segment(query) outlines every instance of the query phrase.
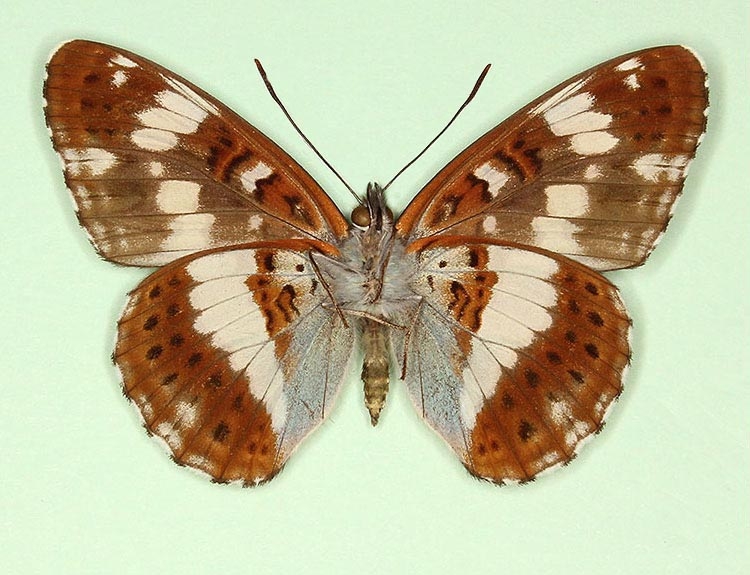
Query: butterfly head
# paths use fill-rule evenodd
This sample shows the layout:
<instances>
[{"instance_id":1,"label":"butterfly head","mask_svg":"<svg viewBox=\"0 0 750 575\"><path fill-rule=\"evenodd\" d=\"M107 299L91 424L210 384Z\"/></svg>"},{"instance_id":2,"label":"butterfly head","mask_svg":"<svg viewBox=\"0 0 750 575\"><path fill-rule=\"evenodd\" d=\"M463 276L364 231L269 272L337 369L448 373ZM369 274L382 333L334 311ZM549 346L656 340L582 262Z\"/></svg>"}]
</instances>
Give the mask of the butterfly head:
<instances>
[{"instance_id":1,"label":"butterfly head","mask_svg":"<svg viewBox=\"0 0 750 575\"><path fill-rule=\"evenodd\" d=\"M379 232L385 228L392 227L394 219L392 211L385 205L384 189L377 183L372 182L368 184L366 195L366 202L358 206L352 211L351 220L358 228L368 228L372 227Z\"/></svg>"}]
</instances>

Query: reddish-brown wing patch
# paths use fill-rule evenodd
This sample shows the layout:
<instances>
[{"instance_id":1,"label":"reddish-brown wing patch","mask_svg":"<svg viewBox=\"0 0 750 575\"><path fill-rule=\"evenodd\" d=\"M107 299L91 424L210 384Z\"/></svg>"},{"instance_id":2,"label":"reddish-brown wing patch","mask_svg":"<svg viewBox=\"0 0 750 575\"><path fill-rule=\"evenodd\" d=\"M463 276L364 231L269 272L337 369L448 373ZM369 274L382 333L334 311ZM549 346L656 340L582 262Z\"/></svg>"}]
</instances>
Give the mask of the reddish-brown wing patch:
<instances>
[{"instance_id":1,"label":"reddish-brown wing patch","mask_svg":"<svg viewBox=\"0 0 750 575\"><path fill-rule=\"evenodd\" d=\"M440 171L407 208L397 223L401 237L418 238L440 233L490 237L543 248L566 255L600 271L638 265L648 256L670 219L672 207L682 188L686 171L706 126L707 94L705 71L693 52L677 45L641 51L615 58L578 75L556 87L477 140Z\"/></svg>"},{"instance_id":2,"label":"reddish-brown wing patch","mask_svg":"<svg viewBox=\"0 0 750 575\"><path fill-rule=\"evenodd\" d=\"M44 89L45 111L54 146L63 160L66 182L75 200L81 225L85 227L98 251L107 259L131 265L161 265L195 251L263 239L312 238L330 242L347 234L348 223L314 180L276 144L221 103L181 77L144 58L121 49L88 41L76 40L63 45L50 57Z\"/></svg>"}]
</instances>

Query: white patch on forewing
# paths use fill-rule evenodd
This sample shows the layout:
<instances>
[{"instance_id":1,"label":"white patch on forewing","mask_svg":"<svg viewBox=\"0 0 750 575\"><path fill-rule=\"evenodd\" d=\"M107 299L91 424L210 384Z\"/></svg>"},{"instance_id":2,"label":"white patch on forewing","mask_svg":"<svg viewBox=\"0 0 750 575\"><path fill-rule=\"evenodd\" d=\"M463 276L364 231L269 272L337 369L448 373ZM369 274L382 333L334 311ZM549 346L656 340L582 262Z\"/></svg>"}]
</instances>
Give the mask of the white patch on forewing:
<instances>
[{"instance_id":1,"label":"white patch on forewing","mask_svg":"<svg viewBox=\"0 0 750 575\"><path fill-rule=\"evenodd\" d=\"M585 178L589 180L593 180L597 179L603 175L600 166L596 164L591 164L587 166L583 174Z\"/></svg>"},{"instance_id":2,"label":"white patch on forewing","mask_svg":"<svg viewBox=\"0 0 750 575\"><path fill-rule=\"evenodd\" d=\"M507 272L547 279L551 277L557 272L559 268L556 262L552 259L541 254L521 249L492 245L487 246L489 258L488 269L498 272Z\"/></svg>"},{"instance_id":3,"label":"white patch on forewing","mask_svg":"<svg viewBox=\"0 0 750 575\"><path fill-rule=\"evenodd\" d=\"M151 176L156 177L161 177L164 173L164 167L162 163L157 161L150 161L148 167L148 169Z\"/></svg>"},{"instance_id":4,"label":"white patch on forewing","mask_svg":"<svg viewBox=\"0 0 750 575\"><path fill-rule=\"evenodd\" d=\"M112 64L128 68L133 68L138 66L136 63L123 55L118 54L109 60Z\"/></svg>"},{"instance_id":5,"label":"white patch on forewing","mask_svg":"<svg viewBox=\"0 0 750 575\"><path fill-rule=\"evenodd\" d=\"M183 134L195 133L203 120L208 116L208 112L182 95L170 90L164 90L156 95L155 100L162 106L148 108L136 114L140 123L145 126Z\"/></svg>"},{"instance_id":6,"label":"white patch on forewing","mask_svg":"<svg viewBox=\"0 0 750 575\"><path fill-rule=\"evenodd\" d=\"M572 217L578 217L584 215L588 209L588 192L585 186L578 184L557 184L546 186L545 193L547 198L546 205L546 210L549 216Z\"/></svg>"},{"instance_id":7,"label":"white patch on forewing","mask_svg":"<svg viewBox=\"0 0 750 575\"><path fill-rule=\"evenodd\" d=\"M664 177L669 181L676 182L683 178L686 172L690 159L687 155L675 155L670 159L657 153L643 155L633 163L632 167L640 176L649 181L657 182L660 177Z\"/></svg>"},{"instance_id":8,"label":"white patch on forewing","mask_svg":"<svg viewBox=\"0 0 750 575\"><path fill-rule=\"evenodd\" d=\"M640 69L642 67L642 63L638 57L633 57L623 62L615 67L615 71L624 72L636 69Z\"/></svg>"},{"instance_id":9,"label":"white patch on forewing","mask_svg":"<svg viewBox=\"0 0 750 575\"><path fill-rule=\"evenodd\" d=\"M66 149L62 150L61 154L66 168L73 177L83 174L93 176L98 176L102 175L112 168L117 162L116 156L112 153L106 150L98 148L85 148L81 149Z\"/></svg>"},{"instance_id":10,"label":"white patch on forewing","mask_svg":"<svg viewBox=\"0 0 750 575\"><path fill-rule=\"evenodd\" d=\"M253 250L231 250L218 252L197 258L187 265L186 272L197 282L205 282L213 278L232 276L242 276L246 277L256 273L257 269Z\"/></svg>"},{"instance_id":11,"label":"white patch on forewing","mask_svg":"<svg viewBox=\"0 0 750 575\"><path fill-rule=\"evenodd\" d=\"M506 172L498 170L488 162L478 167L473 173L475 177L488 183L488 190L493 199L497 197L500 191L510 178Z\"/></svg>"},{"instance_id":12,"label":"white patch on forewing","mask_svg":"<svg viewBox=\"0 0 750 575\"><path fill-rule=\"evenodd\" d=\"M254 214L249 217L248 223L248 228L251 230L255 230L259 228L263 222L263 218L258 214Z\"/></svg>"},{"instance_id":13,"label":"white patch on forewing","mask_svg":"<svg viewBox=\"0 0 750 575\"><path fill-rule=\"evenodd\" d=\"M548 115L552 115L557 110L552 108L545 116L553 133L559 136L578 134L582 132L591 132L605 129L610 126L612 119L611 115L593 111L583 111L570 116L566 116L553 122L549 120ZM584 96L584 93L579 96Z\"/></svg>"},{"instance_id":14,"label":"white patch on forewing","mask_svg":"<svg viewBox=\"0 0 750 575\"><path fill-rule=\"evenodd\" d=\"M545 248L558 253L576 254L580 251L580 247L577 241L574 237L574 234L579 231L579 227L570 221L562 218L553 218L541 216L534 218L531 222L535 237L534 245Z\"/></svg>"},{"instance_id":15,"label":"white patch on forewing","mask_svg":"<svg viewBox=\"0 0 750 575\"><path fill-rule=\"evenodd\" d=\"M186 98L199 106L207 112L215 115L219 115L219 109L213 104L198 94L192 89L177 79L161 74L166 83Z\"/></svg>"},{"instance_id":16,"label":"white patch on forewing","mask_svg":"<svg viewBox=\"0 0 750 575\"><path fill-rule=\"evenodd\" d=\"M198 182L183 180L165 180L160 183L156 198L156 203L159 210L168 214L192 213L197 211L199 206L199 197L201 186Z\"/></svg>"},{"instance_id":17,"label":"white patch on forewing","mask_svg":"<svg viewBox=\"0 0 750 575\"><path fill-rule=\"evenodd\" d=\"M577 153L583 155L592 155L605 153L614 147L620 140L608 132L604 131L594 131L592 132L585 132L576 134L571 137L571 147Z\"/></svg>"},{"instance_id":18,"label":"white patch on forewing","mask_svg":"<svg viewBox=\"0 0 750 575\"><path fill-rule=\"evenodd\" d=\"M543 114L545 120L552 128L552 125L587 111L593 107L595 100L593 95L588 92L584 92L571 97L564 98L550 106Z\"/></svg>"},{"instance_id":19,"label":"white patch on forewing","mask_svg":"<svg viewBox=\"0 0 750 575\"><path fill-rule=\"evenodd\" d=\"M482 223L483 231L486 233L491 233L496 231L497 225L497 221L496 217L492 215L487 215L484 219Z\"/></svg>"},{"instance_id":20,"label":"white patch on forewing","mask_svg":"<svg viewBox=\"0 0 750 575\"><path fill-rule=\"evenodd\" d=\"M123 85L128 79L128 75L122 70L117 70L113 75L112 79L112 83L115 87L119 87Z\"/></svg>"},{"instance_id":21,"label":"white patch on forewing","mask_svg":"<svg viewBox=\"0 0 750 575\"><path fill-rule=\"evenodd\" d=\"M170 131L166 131L161 129L149 128L141 128L133 131L131 135L131 139L134 144L142 149L150 151L165 151L173 148L178 145L178 139L176 134Z\"/></svg>"},{"instance_id":22,"label":"white patch on forewing","mask_svg":"<svg viewBox=\"0 0 750 575\"><path fill-rule=\"evenodd\" d=\"M562 101L569 97L569 95L576 92L585 85L587 79L583 78L567 86L531 110L529 114L534 115L544 113L546 116L546 112L557 106Z\"/></svg>"},{"instance_id":23,"label":"white patch on forewing","mask_svg":"<svg viewBox=\"0 0 750 575\"><path fill-rule=\"evenodd\" d=\"M165 251L174 251L206 249L211 246L211 232L215 219L214 214L204 213L193 213L175 216L169 223L171 234L160 244L160 250Z\"/></svg>"},{"instance_id":24,"label":"white patch on forewing","mask_svg":"<svg viewBox=\"0 0 750 575\"><path fill-rule=\"evenodd\" d=\"M262 162L259 162L251 168L244 171L240 176L241 184L246 191L253 192L256 190L256 182L269 176L274 171L269 166Z\"/></svg>"},{"instance_id":25,"label":"white patch on forewing","mask_svg":"<svg viewBox=\"0 0 750 575\"><path fill-rule=\"evenodd\" d=\"M640 84L638 80L637 75L634 73L627 76L624 80L625 85L630 89L633 90L640 88Z\"/></svg>"}]
</instances>

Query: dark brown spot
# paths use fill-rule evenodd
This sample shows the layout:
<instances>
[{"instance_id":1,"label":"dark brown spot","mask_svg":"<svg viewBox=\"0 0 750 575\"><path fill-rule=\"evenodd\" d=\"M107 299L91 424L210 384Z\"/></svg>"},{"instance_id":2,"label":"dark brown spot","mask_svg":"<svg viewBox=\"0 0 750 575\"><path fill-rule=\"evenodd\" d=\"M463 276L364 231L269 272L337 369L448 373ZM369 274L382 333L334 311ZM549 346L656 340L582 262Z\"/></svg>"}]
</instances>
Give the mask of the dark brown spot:
<instances>
[{"instance_id":1,"label":"dark brown spot","mask_svg":"<svg viewBox=\"0 0 750 575\"><path fill-rule=\"evenodd\" d=\"M482 274L476 274L474 277L475 281L480 284L485 282L486 280L486 276Z\"/></svg>"},{"instance_id":2,"label":"dark brown spot","mask_svg":"<svg viewBox=\"0 0 750 575\"><path fill-rule=\"evenodd\" d=\"M168 280L167 284L172 287L174 287L178 285L180 285L181 281L177 276L173 276Z\"/></svg>"},{"instance_id":3,"label":"dark brown spot","mask_svg":"<svg viewBox=\"0 0 750 575\"><path fill-rule=\"evenodd\" d=\"M227 148L232 148L233 146L233 141L227 137L225 136L220 136L218 140L220 144Z\"/></svg>"},{"instance_id":4,"label":"dark brown spot","mask_svg":"<svg viewBox=\"0 0 750 575\"><path fill-rule=\"evenodd\" d=\"M223 420L213 429L213 437L214 441L221 443L226 439L230 432L230 428Z\"/></svg>"},{"instance_id":5,"label":"dark brown spot","mask_svg":"<svg viewBox=\"0 0 750 575\"><path fill-rule=\"evenodd\" d=\"M252 155L249 150L246 149L232 157L230 161L226 163L221 173L218 175L220 180L225 183L229 182L233 173L235 172L237 168L249 160Z\"/></svg>"},{"instance_id":6,"label":"dark brown spot","mask_svg":"<svg viewBox=\"0 0 750 575\"><path fill-rule=\"evenodd\" d=\"M581 313L580 312L580 308L576 300L570 300L568 303L568 307L571 312L575 314Z\"/></svg>"},{"instance_id":7,"label":"dark brown spot","mask_svg":"<svg viewBox=\"0 0 750 575\"><path fill-rule=\"evenodd\" d=\"M496 152L494 157L503 164L516 174L521 181L525 181L527 177L525 172L523 168L519 162L513 157L501 151Z\"/></svg>"},{"instance_id":8,"label":"dark brown spot","mask_svg":"<svg viewBox=\"0 0 750 575\"><path fill-rule=\"evenodd\" d=\"M114 136L117 131L116 129L112 128L103 128L104 132L109 136L111 137Z\"/></svg>"},{"instance_id":9,"label":"dark brown spot","mask_svg":"<svg viewBox=\"0 0 750 575\"><path fill-rule=\"evenodd\" d=\"M164 376L161 383L166 386L171 384L177 379L178 375L177 373L173 372L169 374L165 376Z\"/></svg>"},{"instance_id":10,"label":"dark brown spot","mask_svg":"<svg viewBox=\"0 0 750 575\"><path fill-rule=\"evenodd\" d=\"M477 449L478 455L483 456L486 454L486 448L484 444L485 443L480 443L478 444L477 445Z\"/></svg>"},{"instance_id":11,"label":"dark brown spot","mask_svg":"<svg viewBox=\"0 0 750 575\"><path fill-rule=\"evenodd\" d=\"M549 362L554 365L558 365L562 363L562 359L561 357L557 352L553 351L548 351L547 353L546 351L546 356Z\"/></svg>"},{"instance_id":12,"label":"dark brown spot","mask_svg":"<svg viewBox=\"0 0 750 575\"><path fill-rule=\"evenodd\" d=\"M160 356L163 350L162 346L157 344L149 348L146 353L146 358L150 360L154 360Z\"/></svg>"},{"instance_id":13,"label":"dark brown spot","mask_svg":"<svg viewBox=\"0 0 750 575\"><path fill-rule=\"evenodd\" d=\"M193 367L199 363L202 359L202 355L200 352L196 352L191 355L188 359L187 364L189 367Z\"/></svg>"},{"instance_id":14,"label":"dark brown spot","mask_svg":"<svg viewBox=\"0 0 750 575\"><path fill-rule=\"evenodd\" d=\"M182 345L184 342L184 338L181 334L177 333L179 334L174 334L170 339L170 345L174 347L178 347Z\"/></svg>"},{"instance_id":15,"label":"dark brown spot","mask_svg":"<svg viewBox=\"0 0 750 575\"><path fill-rule=\"evenodd\" d=\"M638 142L642 141L644 138L643 134L641 132L637 132L633 135L633 139Z\"/></svg>"},{"instance_id":16,"label":"dark brown spot","mask_svg":"<svg viewBox=\"0 0 750 575\"><path fill-rule=\"evenodd\" d=\"M571 330L568 330L565 334L565 339L569 342L574 344L577 340L577 336L575 332Z\"/></svg>"},{"instance_id":17,"label":"dark brown spot","mask_svg":"<svg viewBox=\"0 0 750 575\"><path fill-rule=\"evenodd\" d=\"M180 313L180 309L179 305L173 303L168 306L166 312L169 317L173 317Z\"/></svg>"},{"instance_id":18,"label":"dark brown spot","mask_svg":"<svg viewBox=\"0 0 750 575\"><path fill-rule=\"evenodd\" d=\"M515 149L519 149L523 148L525 144L525 140L521 139L519 139L514 142L513 146Z\"/></svg>"},{"instance_id":19,"label":"dark brown spot","mask_svg":"<svg viewBox=\"0 0 750 575\"><path fill-rule=\"evenodd\" d=\"M530 387L535 387L539 384L540 380L539 374L535 371L531 369L526 369L524 373L525 380Z\"/></svg>"},{"instance_id":20,"label":"dark brown spot","mask_svg":"<svg viewBox=\"0 0 750 575\"><path fill-rule=\"evenodd\" d=\"M466 177L471 187L479 186L480 190L480 198L483 203L491 203L494 199L492 195L489 191L489 184L485 179L479 178L470 172Z\"/></svg>"},{"instance_id":21,"label":"dark brown spot","mask_svg":"<svg viewBox=\"0 0 750 575\"><path fill-rule=\"evenodd\" d=\"M158 325L159 321L159 316L157 315L152 315L144 322L143 329L148 331L152 330Z\"/></svg>"},{"instance_id":22,"label":"dark brown spot","mask_svg":"<svg viewBox=\"0 0 750 575\"><path fill-rule=\"evenodd\" d=\"M509 410L513 408L515 404L514 398L508 393L506 391L501 398L502 404L504 408Z\"/></svg>"},{"instance_id":23,"label":"dark brown spot","mask_svg":"<svg viewBox=\"0 0 750 575\"><path fill-rule=\"evenodd\" d=\"M592 343L587 343L584 347L588 355L595 359L599 358L599 351L596 345Z\"/></svg>"},{"instance_id":24,"label":"dark brown spot","mask_svg":"<svg viewBox=\"0 0 750 575\"><path fill-rule=\"evenodd\" d=\"M111 112L113 107L112 104L108 103L105 102L102 106L103 110L107 112Z\"/></svg>"},{"instance_id":25,"label":"dark brown spot","mask_svg":"<svg viewBox=\"0 0 750 575\"><path fill-rule=\"evenodd\" d=\"M154 299L160 296L161 294L161 290L160 286L157 285L152 288L149 293L149 297L150 299Z\"/></svg>"},{"instance_id":26,"label":"dark brown spot","mask_svg":"<svg viewBox=\"0 0 750 575\"><path fill-rule=\"evenodd\" d=\"M257 446L256 442L250 442L247 446L247 451L250 453L255 453L257 450Z\"/></svg>"},{"instance_id":27,"label":"dark brown spot","mask_svg":"<svg viewBox=\"0 0 750 575\"><path fill-rule=\"evenodd\" d=\"M584 382L584 377L582 373L576 370L568 370L569 375L579 384L583 384Z\"/></svg>"},{"instance_id":28,"label":"dark brown spot","mask_svg":"<svg viewBox=\"0 0 750 575\"><path fill-rule=\"evenodd\" d=\"M216 389L222 386L222 378L220 373L214 373L209 376L206 380L205 384L209 387Z\"/></svg>"},{"instance_id":29,"label":"dark brown spot","mask_svg":"<svg viewBox=\"0 0 750 575\"><path fill-rule=\"evenodd\" d=\"M598 312L594 311L590 311L592 312L588 312L587 317L590 323L597 327L601 327L604 325L604 321Z\"/></svg>"},{"instance_id":30,"label":"dark brown spot","mask_svg":"<svg viewBox=\"0 0 750 575\"><path fill-rule=\"evenodd\" d=\"M661 88L666 88L668 84L668 81L663 77L657 77L652 80L652 84L654 87Z\"/></svg>"},{"instance_id":31,"label":"dark brown spot","mask_svg":"<svg viewBox=\"0 0 750 575\"><path fill-rule=\"evenodd\" d=\"M269 449L269 445L266 443L262 445L260 453L265 456L266 455L268 454Z\"/></svg>"},{"instance_id":32,"label":"dark brown spot","mask_svg":"<svg viewBox=\"0 0 750 575\"><path fill-rule=\"evenodd\" d=\"M473 268L477 267L479 263L479 256L476 250L472 249L469 252L469 266Z\"/></svg>"},{"instance_id":33,"label":"dark brown spot","mask_svg":"<svg viewBox=\"0 0 750 575\"><path fill-rule=\"evenodd\" d=\"M206 163L212 172L214 172L218 162L221 152L219 146L212 145L208 147L209 153L206 159Z\"/></svg>"},{"instance_id":34,"label":"dark brown spot","mask_svg":"<svg viewBox=\"0 0 750 575\"><path fill-rule=\"evenodd\" d=\"M667 104L665 104L657 108L657 113L663 115L667 115L671 113L672 109L671 105Z\"/></svg>"},{"instance_id":35,"label":"dark brown spot","mask_svg":"<svg viewBox=\"0 0 750 575\"><path fill-rule=\"evenodd\" d=\"M651 140L654 141L660 141L664 140L665 136L663 132L654 132L651 136Z\"/></svg>"},{"instance_id":36,"label":"dark brown spot","mask_svg":"<svg viewBox=\"0 0 750 575\"><path fill-rule=\"evenodd\" d=\"M92 101L88 98L83 97L82 99L81 97L80 103L82 108L87 108L89 109L94 107L94 105Z\"/></svg>"},{"instance_id":37,"label":"dark brown spot","mask_svg":"<svg viewBox=\"0 0 750 575\"><path fill-rule=\"evenodd\" d=\"M590 282L587 282L585 286L586 291L587 291L593 295L598 295L599 291L596 285Z\"/></svg>"},{"instance_id":38,"label":"dark brown spot","mask_svg":"<svg viewBox=\"0 0 750 575\"><path fill-rule=\"evenodd\" d=\"M273 254L269 253L264 258L264 262L265 270L268 272L273 272L275 269L274 261L274 257Z\"/></svg>"},{"instance_id":39,"label":"dark brown spot","mask_svg":"<svg viewBox=\"0 0 750 575\"><path fill-rule=\"evenodd\" d=\"M641 116L645 116L649 115L649 111L648 108L644 107L643 107L639 109L639 113Z\"/></svg>"},{"instance_id":40,"label":"dark brown spot","mask_svg":"<svg viewBox=\"0 0 750 575\"><path fill-rule=\"evenodd\" d=\"M295 270L300 273L304 272L305 270L305 266L302 264L298 264L295 266Z\"/></svg>"},{"instance_id":41,"label":"dark brown spot","mask_svg":"<svg viewBox=\"0 0 750 575\"><path fill-rule=\"evenodd\" d=\"M523 153L531 162L536 171L542 170L543 162L539 156L539 152L541 151L541 148L532 148L530 149L526 149Z\"/></svg>"},{"instance_id":42,"label":"dark brown spot","mask_svg":"<svg viewBox=\"0 0 750 575\"><path fill-rule=\"evenodd\" d=\"M92 84L98 82L100 78L99 74L93 72L88 74L83 78L84 83L88 84Z\"/></svg>"},{"instance_id":43,"label":"dark brown spot","mask_svg":"<svg viewBox=\"0 0 750 575\"><path fill-rule=\"evenodd\" d=\"M528 421L524 419L522 419L519 424L518 435L522 442L527 442L535 435L536 431L535 427Z\"/></svg>"},{"instance_id":44,"label":"dark brown spot","mask_svg":"<svg viewBox=\"0 0 750 575\"><path fill-rule=\"evenodd\" d=\"M439 260L438 267L441 268L445 268L447 265L447 261L443 260L441 260L440 262Z\"/></svg>"},{"instance_id":45,"label":"dark brown spot","mask_svg":"<svg viewBox=\"0 0 750 575\"><path fill-rule=\"evenodd\" d=\"M243 408L244 396L241 394L234 397L232 404L233 409L237 411L241 411Z\"/></svg>"},{"instance_id":46,"label":"dark brown spot","mask_svg":"<svg viewBox=\"0 0 750 575\"><path fill-rule=\"evenodd\" d=\"M490 449L495 452L499 450L500 447L499 446L498 442L494 439L492 439L490 443Z\"/></svg>"}]
</instances>

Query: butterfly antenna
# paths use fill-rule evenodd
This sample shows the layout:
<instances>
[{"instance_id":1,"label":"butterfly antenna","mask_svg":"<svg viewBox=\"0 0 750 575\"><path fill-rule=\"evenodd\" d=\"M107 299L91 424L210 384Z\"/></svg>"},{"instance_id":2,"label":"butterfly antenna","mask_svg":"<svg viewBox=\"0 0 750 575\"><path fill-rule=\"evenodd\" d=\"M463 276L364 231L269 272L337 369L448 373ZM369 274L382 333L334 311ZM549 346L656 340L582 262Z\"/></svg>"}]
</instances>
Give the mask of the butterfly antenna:
<instances>
[{"instance_id":1,"label":"butterfly antenna","mask_svg":"<svg viewBox=\"0 0 750 575\"><path fill-rule=\"evenodd\" d=\"M382 188L384 192L397 178L420 158L447 130L473 99L477 93L487 74L490 68L491 64L487 64L480 74L471 92L467 98L458 109L453 116L439 133L409 162Z\"/></svg>"},{"instance_id":2,"label":"butterfly antenna","mask_svg":"<svg viewBox=\"0 0 750 575\"><path fill-rule=\"evenodd\" d=\"M355 198L360 205L365 205L363 201L337 171L325 158L318 150L303 132L294 120L276 93L262 65L258 59L254 59L256 66L269 94L280 108L290 123L305 142L321 160L343 184Z\"/></svg>"}]
</instances>

